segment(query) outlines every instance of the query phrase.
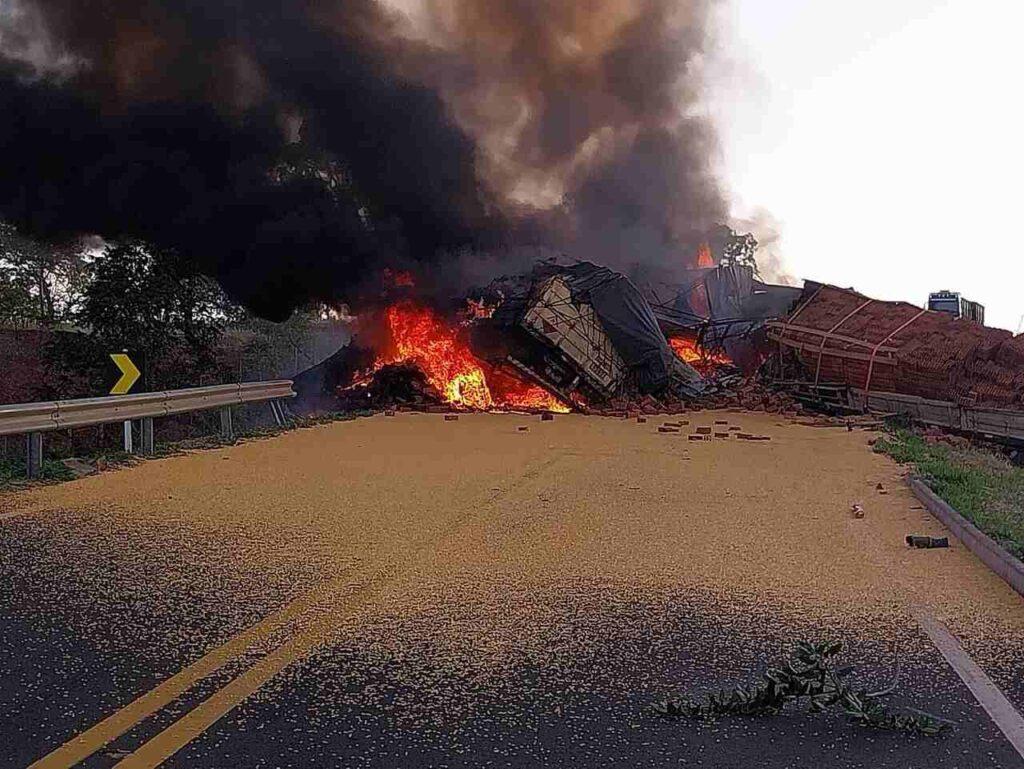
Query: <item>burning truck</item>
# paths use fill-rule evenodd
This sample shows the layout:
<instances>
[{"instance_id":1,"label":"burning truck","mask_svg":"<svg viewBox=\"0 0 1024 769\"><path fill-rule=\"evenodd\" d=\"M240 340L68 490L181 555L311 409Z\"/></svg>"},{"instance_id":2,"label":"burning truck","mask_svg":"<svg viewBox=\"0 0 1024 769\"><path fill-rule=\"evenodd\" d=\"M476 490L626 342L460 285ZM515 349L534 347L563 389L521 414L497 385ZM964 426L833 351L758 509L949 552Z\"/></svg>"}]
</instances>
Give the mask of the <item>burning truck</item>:
<instances>
[{"instance_id":1,"label":"burning truck","mask_svg":"<svg viewBox=\"0 0 1024 769\"><path fill-rule=\"evenodd\" d=\"M530 274L495 281L481 297L481 302L495 302L496 310L474 326L474 340L486 357L571 402L600 402L624 395L656 395L678 398L697 398L707 386L702 376L673 350L645 297L625 275L587 261L568 266L538 265Z\"/></svg>"},{"instance_id":2,"label":"burning truck","mask_svg":"<svg viewBox=\"0 0 1024 769\"><path fill-rule=\"evenodd\" d=\"M411 281L403 281L406 293L358 319L354 341L326 361L296 377L295 386L304 409L411 407L478 410L509 409L564 412L653 397L664 403L690 402L714 390L715 374L734 370L727 356L707 354L689 337L668 337L647 297L624 274L586 261L567 265L542 261L527 273L498 279L462 298L459 309L446 314L416 300Z\"/></svg>"}]
</instances>

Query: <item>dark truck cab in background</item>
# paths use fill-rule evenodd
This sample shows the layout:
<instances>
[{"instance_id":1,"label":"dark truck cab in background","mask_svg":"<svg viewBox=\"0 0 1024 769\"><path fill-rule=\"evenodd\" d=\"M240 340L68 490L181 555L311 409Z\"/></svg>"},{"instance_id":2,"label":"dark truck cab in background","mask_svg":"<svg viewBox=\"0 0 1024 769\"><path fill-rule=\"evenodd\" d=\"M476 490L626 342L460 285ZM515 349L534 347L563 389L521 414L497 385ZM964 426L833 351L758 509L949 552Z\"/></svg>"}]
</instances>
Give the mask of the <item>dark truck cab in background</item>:
<instances>
[{"instance_id":1,"label":"dark truck cab in background","mask_svg":"<svg viewBox=\"0 0 1024 769\"><path fill-rule=\"evenodd\" d=\"M943 291L929 294L928 306L929 310L945 312L959 318L976 322L984 326L985 319L985 307L979 303L962 298L959 292Z\"/></svg>"}]
</instances>

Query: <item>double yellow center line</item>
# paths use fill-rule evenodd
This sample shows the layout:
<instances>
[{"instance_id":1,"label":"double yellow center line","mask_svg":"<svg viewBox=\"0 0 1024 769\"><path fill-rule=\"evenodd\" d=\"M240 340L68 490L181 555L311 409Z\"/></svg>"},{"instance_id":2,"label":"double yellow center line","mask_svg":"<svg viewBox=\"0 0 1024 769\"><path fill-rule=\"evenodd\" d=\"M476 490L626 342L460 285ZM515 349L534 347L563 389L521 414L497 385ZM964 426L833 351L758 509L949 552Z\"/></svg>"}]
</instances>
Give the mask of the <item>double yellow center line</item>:
<instances>
[{"instance_id":1,"label":"double yellow center line","mask_svg":"<svg viewBox=\"0 0 1024 769\"><path fill-rule=\"evenodd\" d=\"M329 640L340 616L351 611L372 594L372 589L394 578L399 568L408 568L415 558L429 552L471 518L480 515L509 491L517 483L450 518L436 532L426 534L408 547L397 547L362 568L358 566L324 583L237 635L150 691L32 764L28 769L69 769L120 737L185 694L201 681L289 626L294 626L293 634L239 675L117 764L115 769L147 769L156 767L186 745L288 666L315 651ZM529 469L518 479L518 483L535 478L560 459L557 455L545 459Z\"/></svg>"}]
</instances>

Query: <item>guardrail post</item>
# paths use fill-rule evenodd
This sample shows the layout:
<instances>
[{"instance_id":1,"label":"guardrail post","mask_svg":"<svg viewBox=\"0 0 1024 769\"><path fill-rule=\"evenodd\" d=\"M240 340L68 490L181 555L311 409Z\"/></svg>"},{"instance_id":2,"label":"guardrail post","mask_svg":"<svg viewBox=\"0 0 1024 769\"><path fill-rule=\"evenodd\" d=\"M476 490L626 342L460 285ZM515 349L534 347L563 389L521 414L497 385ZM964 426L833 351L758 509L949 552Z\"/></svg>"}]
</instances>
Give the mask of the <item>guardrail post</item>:
<instances>
[{"instance_id":1,"label":"guardrail post","mask_svg":"<svg viewBox=\"0 0 1024 769\"><path fill-rule=\"evenodd\" d=\"M26 453L27 477L31 479L39 477L42 473L43 459L43 438L42 433L31 433L27 435Z\"/></svg>"},{"instance_id":2,"label":"guardrail post","mask_svg":"<svg viewBox=\"0 0 1024 769\"><path fill-rule=\"evenodd\" d=\"M133 454L133 437L131 420L127 420L123 422L124 442L124 451L129 454Z\"/></svg>"},{"instance_id":3,"label":"guardrail post","mask_svg":"<svg viewBox=\"0 0 1024 769\"><path fill-rule=\"evenodd\" d=\"M278 399L269 401L275 422L278 427L285 427L285 417L282 405Z\"/></svg>"},{"instance_id":4,"label":"guardrail post","mask_svg":"<svg viewBox=\"0 0 1024 769\"><path fill-rule=\"evenodd\" d=\"M143 454L150 455L154 453L154 425L152 417L144 417L141 421L141 450Z\"/></svg>"},{"instance_id":5,"label":"guardrail post","mask_svg":"<svg viewBox=\"0 0 1024 769\"><path fill-rule=\"evenodd\" d=\"M232 415L231 406L225 406L220 411L221 437L226 440L232 440L233 438Z\"/></svg>"}]
</instances>

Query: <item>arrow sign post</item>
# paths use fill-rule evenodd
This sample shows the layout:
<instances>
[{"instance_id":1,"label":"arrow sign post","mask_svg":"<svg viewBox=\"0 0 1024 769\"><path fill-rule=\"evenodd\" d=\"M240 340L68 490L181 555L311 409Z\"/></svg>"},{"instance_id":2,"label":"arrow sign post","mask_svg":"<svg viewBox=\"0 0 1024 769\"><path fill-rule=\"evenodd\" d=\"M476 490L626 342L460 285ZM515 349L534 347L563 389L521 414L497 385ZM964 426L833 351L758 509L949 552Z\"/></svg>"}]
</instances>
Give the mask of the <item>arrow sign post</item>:
<instances>
[{"instance_id":1,"label":"arrow sign post","mask_svg":"<svg viewBox=\"0 0 1024 769\"><path fill-rule=\"evenodd\" d=\"M110 395L126 395L141 375L139 370L126 353L116 353L109 356L121 372L121 376L110 391ZM133 453L132 423L127 419L124 423L124 449L126 453Z\"/></svg>"},{"instance_id":2,"label":"arrow sign post","mask_svg":"<svg viewBox=\"0 0 1024 769\"><path fill-rule=\"evenodd\" d=\"M110 395L124 395L128 393L132 387L140 377L140 372L127 354L122 353L110 354L111 359L121 372L121 376L110 391Z\"/></svg>"}]
</instances>

